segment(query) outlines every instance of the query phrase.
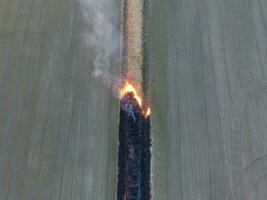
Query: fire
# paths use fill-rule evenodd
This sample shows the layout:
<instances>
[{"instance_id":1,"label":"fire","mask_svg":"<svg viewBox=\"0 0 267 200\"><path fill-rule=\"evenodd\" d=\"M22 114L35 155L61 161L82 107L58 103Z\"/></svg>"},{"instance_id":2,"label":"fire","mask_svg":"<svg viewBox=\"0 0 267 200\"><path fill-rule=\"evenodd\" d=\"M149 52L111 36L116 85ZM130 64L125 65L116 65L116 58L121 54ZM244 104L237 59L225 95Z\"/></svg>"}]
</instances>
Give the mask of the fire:
<instances>
[{"instance_id":1,"label":"fire","mask_svg":"<svg viewBox=\"0 0 267 200\"><path fill-rule=\"evenodd\" d=\"M148 108L146 114L145 113L145 117L146 119L149 115L150 117L151 112L150 108Z\"/></svg>"},{"instance_id":2,"label":"fire","mask_svg":"<svg viewBox=\"0 0 267 200\"><path fill-rule=\"evenodd\" d=\"M128 82L124 83L120 90L119 97L121 100L125 95L130 94L132 94L134 99L136 99L136 100L138 103L141 109L142 107L142 98L140 94L140 92L138 92L138 91L134 85ZM142 111L144 112L142 112L144 115L146 119L149 115L150 117L151 112L150 108L148 107L146 112Z\"/></svg>"},{"instance_id":3,"label":"fire","mask_svg":"<svg viewBox=\"0 0 267 200\"><path fill-rule=\"evenodd\" d=\"M140 107L142 107L142 99L140 95L139 95L137 91L133 85L127 82L125 84L120 91L120 98L122 98L127 94L132 93L134 98L136 99Z\"/></svg>"}]
</instances>

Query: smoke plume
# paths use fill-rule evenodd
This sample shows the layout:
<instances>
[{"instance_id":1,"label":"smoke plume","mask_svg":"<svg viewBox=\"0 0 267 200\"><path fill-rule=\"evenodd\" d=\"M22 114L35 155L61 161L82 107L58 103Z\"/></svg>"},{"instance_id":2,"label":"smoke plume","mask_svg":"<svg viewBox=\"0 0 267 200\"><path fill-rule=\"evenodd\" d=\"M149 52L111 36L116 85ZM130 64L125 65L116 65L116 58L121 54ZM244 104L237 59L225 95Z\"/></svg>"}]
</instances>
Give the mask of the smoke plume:
<instances>
[{"instance_id":1,"label":"smoke plume","mask_svg":"<svg viewBox=\"0 0 267 200\"><path fill-rule=\"evenodd\" d=\"M112 65L117 64L118 66L118 59L113 58L118 57L118 53L120 41L120 29L118 21L119 17L119 10L118 1L112 0L78 0L80 3L81 10L84 17L87 23L88 27L87 31L85 35L85 40L89 48L94 51L94 70L92 74L95 77L99 78L109 87L113 88L118 88L119 81L119 77L112 73Z\"/></svg>"}]
</instances>

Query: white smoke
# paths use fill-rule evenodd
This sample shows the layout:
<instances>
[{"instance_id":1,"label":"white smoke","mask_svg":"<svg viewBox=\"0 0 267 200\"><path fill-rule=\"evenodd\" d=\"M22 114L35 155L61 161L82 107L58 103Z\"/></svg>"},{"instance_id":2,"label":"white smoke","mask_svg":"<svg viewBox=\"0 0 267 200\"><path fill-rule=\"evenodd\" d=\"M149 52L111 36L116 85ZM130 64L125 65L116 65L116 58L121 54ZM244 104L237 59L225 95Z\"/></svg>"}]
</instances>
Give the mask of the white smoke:
<instances>
[{"instance_id":1,"label":"white smoke","mask_svg":"<svg viewBox=\"0 0 267 200\"><path fill-rule=\"evenodd\" d=\"M83 16L87 22L88 30L85 35L85 40L89 48L93 49L95 54L94 63L94 67L93 76L102 79L105 84L110 87L117 88L119 81L119 77L115 76L112 72L112 62L116 61L118 62L118 59L114 59L114 56L118 56L119 45L120 37L120 29L118 21L120 14L118 3L120 3L116 0L78 0L80 3L80 5ZM116 63L114 64L120 64Z\"/></svg>"}]
</instances>

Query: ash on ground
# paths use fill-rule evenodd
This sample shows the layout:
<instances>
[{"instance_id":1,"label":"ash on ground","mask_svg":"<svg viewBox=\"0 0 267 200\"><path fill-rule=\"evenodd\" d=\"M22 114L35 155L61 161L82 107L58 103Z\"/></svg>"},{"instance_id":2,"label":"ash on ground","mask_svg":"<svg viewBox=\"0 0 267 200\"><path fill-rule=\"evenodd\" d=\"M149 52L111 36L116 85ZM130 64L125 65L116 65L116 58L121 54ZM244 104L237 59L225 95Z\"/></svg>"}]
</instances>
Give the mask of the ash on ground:
<instances>
[{"instance_id":1,"label":"ash on ground","mask_svg":"<svg viewBox=\"0 0 267 200\"><path fill-rule=\"evenodd\" d=\"M135 122L137 119L142 113L141 109L137 101L134 97L132 93L127 93L121 100L121 109L125 112L127 113L130 118L131 119Z\"/></svg>"}]
</instances>

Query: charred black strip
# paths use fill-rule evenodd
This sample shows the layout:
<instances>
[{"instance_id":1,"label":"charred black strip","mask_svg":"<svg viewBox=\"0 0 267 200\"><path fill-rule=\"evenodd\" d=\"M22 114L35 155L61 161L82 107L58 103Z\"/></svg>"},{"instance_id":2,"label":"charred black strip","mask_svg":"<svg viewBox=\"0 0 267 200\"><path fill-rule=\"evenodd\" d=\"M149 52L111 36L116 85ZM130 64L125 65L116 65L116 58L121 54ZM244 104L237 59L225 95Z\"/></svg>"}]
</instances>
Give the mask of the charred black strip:
<instances>
[{"instance_id":1,"label":"charred black strip","mask_svg":"<svg viewBox=\"0 0 267 200\"><path fill-rule=\"evenodd\" d=\"M118 179L117 200L150 200L150 156L150 121L149 117L145 118L140 108L135 100L131 95L126 95L124 99L121 100L120 121L119 130L119 159L118 163L119 167Z\"/></svg>"}]
</instances>

